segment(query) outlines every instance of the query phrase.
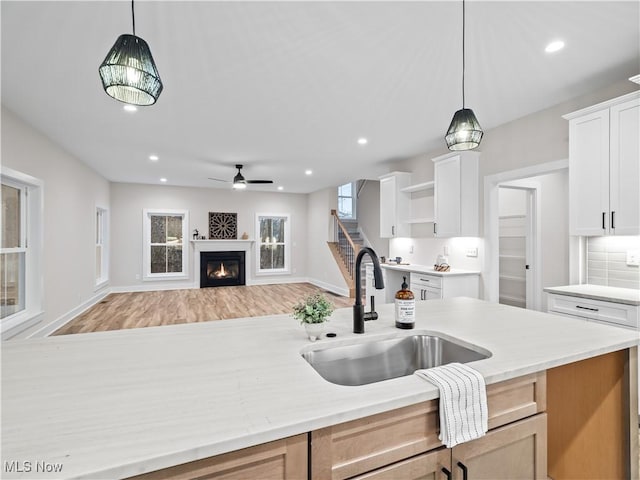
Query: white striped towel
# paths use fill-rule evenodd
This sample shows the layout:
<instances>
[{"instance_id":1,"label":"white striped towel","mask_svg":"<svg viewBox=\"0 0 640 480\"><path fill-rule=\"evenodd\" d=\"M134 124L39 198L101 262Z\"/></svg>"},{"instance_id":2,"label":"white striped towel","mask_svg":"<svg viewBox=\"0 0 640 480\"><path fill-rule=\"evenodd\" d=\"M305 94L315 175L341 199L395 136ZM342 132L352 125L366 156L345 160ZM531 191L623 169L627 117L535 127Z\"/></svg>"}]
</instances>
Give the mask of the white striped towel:
<instances>
[{"instance_id":1,"label":"white striped towel","mask_svg":"<svg viewBox=\"0 0 640 480\"><path fill-rule=\"evenodd\" d=\"M440 413L440 432L439 439L449 448L461 443L481 437L488 431L488 415L486 389L484 378L477 370L459 363L452 363L445 365L428 369L416 370L415 374L436 385L440 391L439 409Z\"/></svg>"}]
</instances>

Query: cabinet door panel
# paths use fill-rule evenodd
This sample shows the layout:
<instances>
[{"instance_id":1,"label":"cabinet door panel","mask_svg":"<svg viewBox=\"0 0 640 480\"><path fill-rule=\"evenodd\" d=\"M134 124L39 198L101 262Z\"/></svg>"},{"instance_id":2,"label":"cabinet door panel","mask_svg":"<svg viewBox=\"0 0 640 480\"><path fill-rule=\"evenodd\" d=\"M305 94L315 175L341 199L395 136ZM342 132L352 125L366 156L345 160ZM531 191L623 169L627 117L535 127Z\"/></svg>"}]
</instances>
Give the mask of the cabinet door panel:
<instances>
[{"instance_id":1,"label":"cabinet door panel","mask_svg":"<svg viewBox=\"0 0 640 480\"><path fill-rule=\"evenodd\" d=\"M452 465L455 479L463 479L463 468L458 465L459 461L467 469L469 478L493 480L547 479L546 414L540 414L525 420L520 421L492 431L483 437L474 441L459 445L452 449Z\"/></svg>"},{"instance_id":2,"label":"cabinet door panel","mask_svg":"<svg viewBox=\"0 0 640 480\"><path fill-rule=\"evenodd\" d=\"M640 100L635 99L612 107L610 113L611 126L610 131L610 216L611 231L617 235L640 235L640 133Z\"/></svg>"},{"instance_id":3,"label":"cabinet door panel","mask_svg":"<svg viewBox=\"0 0 640 480\"><path fill-rule=\"evenodd\" d=\"M443 448L439 450L420 455L365 474L360 476L354 477L354 480L438 480L444 477L442 470L443 467L450 471L450 449Z\"/></svg>"},{"instance_id":4,"label":"cabinet door panel","mask_svg":"<svg viewBox=\"0 0 640 480\"><path fill-rule=\"evenodd\" d=\"M396 181L395 177L387 177L380 180L380 238L389 238L393 237L395 233L396 209Z\"/></svg>"},{"instance_id":5,"label":"cabinet door panel","mask_svg":"<svg viewBox=\"0 0 640 480\"><path fill-rule=\"evenodd\" d=\"M608 232L609 224L609 110L607 109L589 115L571 120L569 125L570 135L569 153L570 221L570 235L602 235Z\"/></svg>"},{"instance_id":6,"label":"cabinet door panel","mask_svg":"<svg viewBox=\"0 0 640 480\"><path fill-rule=\"evenodd\" d=\"M436 223L434 234L439 237L446 237L459 236L461 228L460 220L461 200L460 179L461 171L460 156L454 156L454 157L438 162L434 165L434 176L435 180L434 193L434 215Z\"/></svg>"}]
</instances>

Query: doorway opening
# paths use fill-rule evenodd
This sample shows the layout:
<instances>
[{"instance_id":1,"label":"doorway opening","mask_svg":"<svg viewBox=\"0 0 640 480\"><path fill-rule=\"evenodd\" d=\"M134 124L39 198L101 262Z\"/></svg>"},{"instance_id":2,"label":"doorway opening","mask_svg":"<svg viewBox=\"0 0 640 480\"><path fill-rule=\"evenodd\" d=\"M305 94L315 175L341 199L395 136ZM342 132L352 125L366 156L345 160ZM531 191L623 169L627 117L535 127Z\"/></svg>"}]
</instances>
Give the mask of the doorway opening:
<instances>
[{"instance_id":1,"label":"doorway opening","mask_svg":"<svg viewBox=\"0 0 640 480\"><path fill-rule=\"evenodd\" d=\"M533 309L536 303L533 271L532 266L536 263L537 245L537 197L539 190L538 186L524 187L512 182L499 185L499 303L525 308Z\"/></svg>"}]
</instances>

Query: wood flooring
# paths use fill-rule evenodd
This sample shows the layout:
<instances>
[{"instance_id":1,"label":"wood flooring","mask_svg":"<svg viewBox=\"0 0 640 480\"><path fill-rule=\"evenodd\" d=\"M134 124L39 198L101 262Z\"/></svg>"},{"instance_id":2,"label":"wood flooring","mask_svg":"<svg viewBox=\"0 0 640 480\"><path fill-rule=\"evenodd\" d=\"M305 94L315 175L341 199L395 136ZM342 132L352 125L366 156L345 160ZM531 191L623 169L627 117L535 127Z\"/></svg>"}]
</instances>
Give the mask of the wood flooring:
<instances>
[{"instance_id":1,"label":"wood flooring","mask_svg":"<svg viewBox=\"0 0 640 480\"><path fill-rule=\"evenodd\" d=\"M60 335L177 324L216 320L291 313L294 304L308 295L315 293L322 293L338 308L353 306L353 299L336 295L308 283L222 287L148 292L116 293L110 294L102 301L77 317L53 334Z\"/></svg>"}]
</instances>

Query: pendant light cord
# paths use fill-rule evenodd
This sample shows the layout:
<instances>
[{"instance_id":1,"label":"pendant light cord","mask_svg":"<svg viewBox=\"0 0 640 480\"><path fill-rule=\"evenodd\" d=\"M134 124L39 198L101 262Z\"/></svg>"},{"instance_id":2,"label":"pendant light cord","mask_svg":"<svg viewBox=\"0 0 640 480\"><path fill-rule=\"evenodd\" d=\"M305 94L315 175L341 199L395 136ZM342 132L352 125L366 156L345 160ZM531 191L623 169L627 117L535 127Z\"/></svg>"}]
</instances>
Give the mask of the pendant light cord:
<instances>
[{"instance_id":1,"label":"pendant light cord","mask_svg":"<svg viewBox=\"0 0 640 480\"><path fill-rule=\"evenodd\" d=\"M462 26L463 30L462 35L462 90L463 110L465 107L465 0L462 0L462 7L463 19Z\"/></svg>"},{"instance_id":2,"label":"pendant light cord","mask_svg":"<svg viewBox=\"0 0 640 480\"><path fill-rule=\"evenodd\" d=\"M132 16L133 34L135 37L135 21L134 4L134 0L132 0L131 5Z\"/></svg>"}]
</instances>

